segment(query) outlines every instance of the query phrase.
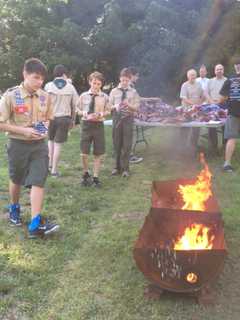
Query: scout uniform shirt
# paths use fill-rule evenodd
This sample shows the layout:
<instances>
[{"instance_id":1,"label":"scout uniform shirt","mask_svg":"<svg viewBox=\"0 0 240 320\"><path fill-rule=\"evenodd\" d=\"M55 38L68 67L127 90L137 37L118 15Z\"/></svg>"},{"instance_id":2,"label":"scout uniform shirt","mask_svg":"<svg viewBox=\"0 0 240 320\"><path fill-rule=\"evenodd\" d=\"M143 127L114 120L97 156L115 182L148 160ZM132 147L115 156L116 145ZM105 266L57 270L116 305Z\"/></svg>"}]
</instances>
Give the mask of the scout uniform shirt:
<instances>
[{"instance_id":1,"label":"scout uniform shirt","mask_svg":"<svg viewBox=\"0 0 240 320\"><path fill-rule=\"evenodd\" d=\"M53 111L54 117L66 117L66 116L74 118L76 106L78 102L78 95L76 90L73 85L64 79L59 77L58 77L53 80L55 81L50 82L45 85L45 91L46 91L50 94L52 103L54 107Z\"/></svg>"},{"instance_id":2,"label":"scout uniform shirt","mask_svg":"<svg viewBox=\"0 0 240 320\"><path fill-rule=\"evenodd\" d=\"M44 91L40 89L35 92L31 94L28 92L22 83L21 85L7 90L3 96L0 103L0 122L7 122L12 125L24 127L32 127L36 123L42 121L47 121L52 119L52 106L49 95ZM32 140L22 135L10 133L8 137L21 140Z\"/></svg>"},{"instance_id":3,"label":"scout uniform shirt","mask_svg":"<svg viewBox=\"0 0 240 320\"><path fill-rule=\"evenodd\" d=\"M104 92L100 91L95 97L95 104L94 113L105 113L105 115L110 114L109 98L108 97ZM89 91L85 92L80 95L78 104L77 108L77 112L81 117L83 114L83 112L89 112L90 110L90 106L93 96L93 94L90 89ZM98 118L97 122L98 121L103 122L105 119L104 115L103 117ZM83 117L82 120L87 120L87 118Z\"/></svg>"},{"instance_id":4,"label":"scout uniform shirt","mask_svg":"<svg viewBox=\"0 0 240 320\"><path fill-rule=\"evenodd\" d=\"M134 111L130 111L129 113L133 113L132 114L138 110L140 103L140 98L137 92L133 87L130 86L124 90L126 90L126 99L132 110ZM109 101L112 109L115 106L113 105L117 105L121 104L123 95L123 89L121 86L121 84L119 84L116 88L112 89L112 90L110 94Z\"/></svg>"}]
</instances>

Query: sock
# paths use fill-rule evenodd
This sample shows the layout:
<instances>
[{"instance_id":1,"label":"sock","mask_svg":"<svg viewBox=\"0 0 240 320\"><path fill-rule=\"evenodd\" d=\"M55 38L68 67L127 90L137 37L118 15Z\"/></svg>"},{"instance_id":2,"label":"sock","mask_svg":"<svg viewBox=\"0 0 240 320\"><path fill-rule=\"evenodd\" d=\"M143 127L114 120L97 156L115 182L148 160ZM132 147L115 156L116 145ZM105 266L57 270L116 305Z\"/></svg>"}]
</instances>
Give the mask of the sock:
<instances>
[{"instance_id":1,"label":"sock","mask_svg":"<svg viewBox=\"0 0 240 320\"><path fill-rule=\"evenodd\" d=\"M39 214L32 219L30 225L29 223L28 229L30 232L36 230L40 224L41 220L41 215Z\"/></svg>"},{"instance_id":2,"label":"sock","mask_svg":"<svg viewBox=\"0 0 240 320\"><path fill-rule=\"evenodd\" d=\"M226 166L231 165L231 161L225 161L224 164L224 168Z\"/></svg>"}]
</instances>

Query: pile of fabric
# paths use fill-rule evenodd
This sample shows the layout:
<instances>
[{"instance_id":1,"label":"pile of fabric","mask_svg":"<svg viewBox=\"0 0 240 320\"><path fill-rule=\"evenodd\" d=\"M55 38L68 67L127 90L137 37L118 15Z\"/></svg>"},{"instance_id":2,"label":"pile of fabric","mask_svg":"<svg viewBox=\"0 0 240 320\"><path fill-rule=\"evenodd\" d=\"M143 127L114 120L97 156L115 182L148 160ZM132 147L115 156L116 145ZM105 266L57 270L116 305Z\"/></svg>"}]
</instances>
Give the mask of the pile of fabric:
<instances>
[{"instance_id":1,"label":"pile of fabric","mask_svg":"<svg viewBox=\"0 0 240 320\"><path fill-rule=\"evenodd\" d=\"M199 122L220 121L227 117L227 111L214 104L202 105L198 105L190 107L174 107L162 102L161 99L153 98L143 98L141 102L139 109L135 116L138 121L149 122L173 123L190 122L195 121Z\"/></svg>"}]
</instances>

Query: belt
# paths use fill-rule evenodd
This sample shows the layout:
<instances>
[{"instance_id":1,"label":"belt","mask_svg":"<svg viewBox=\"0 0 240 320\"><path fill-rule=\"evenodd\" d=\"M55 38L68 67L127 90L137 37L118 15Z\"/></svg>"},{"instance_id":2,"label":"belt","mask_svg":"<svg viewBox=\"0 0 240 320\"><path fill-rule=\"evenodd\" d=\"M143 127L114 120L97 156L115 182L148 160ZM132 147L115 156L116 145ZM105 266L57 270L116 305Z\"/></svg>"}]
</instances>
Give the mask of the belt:
<instances>
[{"instance_id":1,"label":"belt","mask_svg":"<svg viewBox=\"0 0 240 320\"><path fill-rule=\"evenodd\" d=\"M45 141L45 139L35 140L22 140L18 139L10 138L11 141L20 143L25 144L32 144L41 143Z\"/></svg>"}]
</instances>

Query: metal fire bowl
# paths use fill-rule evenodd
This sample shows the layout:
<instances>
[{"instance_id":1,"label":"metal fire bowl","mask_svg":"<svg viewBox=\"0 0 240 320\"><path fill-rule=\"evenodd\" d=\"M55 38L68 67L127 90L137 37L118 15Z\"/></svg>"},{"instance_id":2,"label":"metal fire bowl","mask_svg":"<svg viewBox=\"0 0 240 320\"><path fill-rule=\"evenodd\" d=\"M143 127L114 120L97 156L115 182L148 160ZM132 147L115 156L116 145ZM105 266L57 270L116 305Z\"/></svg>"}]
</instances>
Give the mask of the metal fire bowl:
<instances>
[{"instance_id":1,"label":"metal fire bowl","mask_svg":"<svg viewBox=\"0 0 240 320\"><path fill-rule=\"evenodd\" d=\"M203 287L211 282L213 282L222 270L226 254L226 250L206 250L184 251L164 250L157 248L152 248L144 249L134 248L134 257L137 265L140 270L149 281L157 285L162 289L175 292L191 292L200 290ZM190 273L196 276L196 282L190 283L187 278Z\"/></svg>"},{"instance_id":2,"label":"metal fire bowl","mask_svg":"<svg viewBox=\"0 0 240 320\"><path fill-rule=\"evenodd\" d=\"M134 258L138 267L148 280L166 290L178 292L185 292L198 291L205 285L214 280L222 270L227 252L224 238L223 221L219 212L207 212L189 211L161 208L152 208L149 214L146 218L134 248ZM174 251L174 243L179 237L183 235L185 228L195 223L203 224L211 229L212 233L215 237L212 250ZM189 274L195 275L195 280L192 284L186 279Z\"/></svg>"}]
</instances>

